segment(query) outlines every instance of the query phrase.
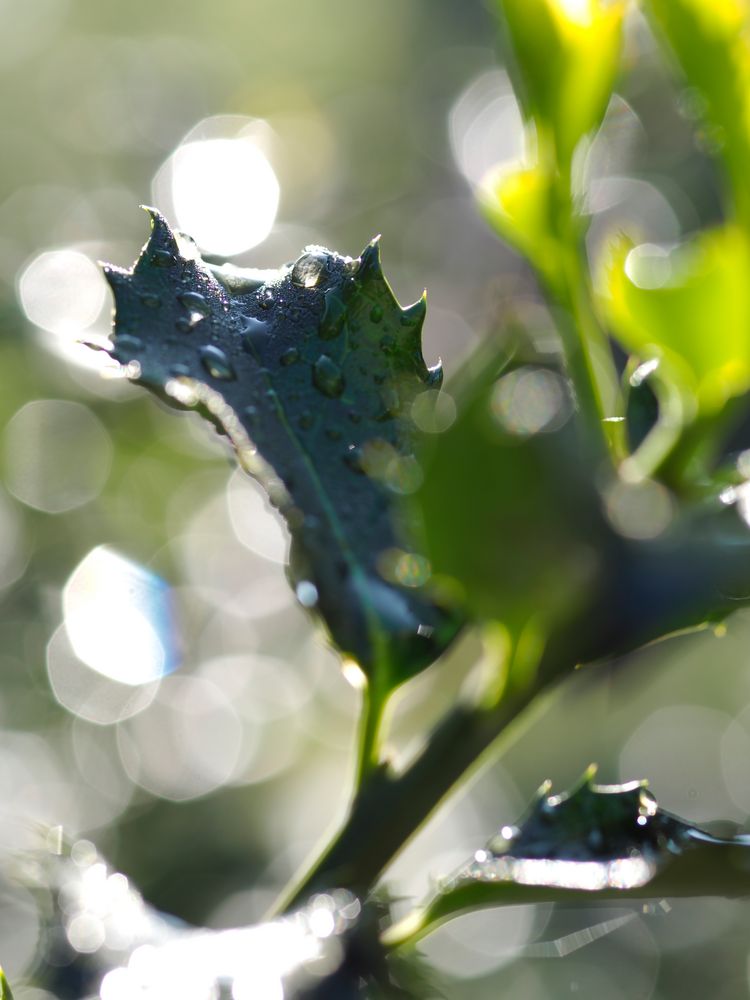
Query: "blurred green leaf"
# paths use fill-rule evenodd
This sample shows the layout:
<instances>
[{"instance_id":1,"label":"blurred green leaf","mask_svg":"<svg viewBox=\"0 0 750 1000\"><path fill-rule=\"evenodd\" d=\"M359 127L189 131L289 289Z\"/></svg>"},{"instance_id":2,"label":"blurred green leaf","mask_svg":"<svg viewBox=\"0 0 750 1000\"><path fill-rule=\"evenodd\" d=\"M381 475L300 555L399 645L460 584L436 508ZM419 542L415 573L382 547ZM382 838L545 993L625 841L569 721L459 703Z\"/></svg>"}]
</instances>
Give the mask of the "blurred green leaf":
<instances>
[{"instance_id":1,"label":"blurred green leaf","mask_svg":"<svg viewBox=\"0 0 750 1000\"><path fill-rule=\"evenodd\" d=\"M750 205L747 186L747 165L750 160L750 45L748 41L748 7L745 0L645 0L644 6L673 51L688 81L694 89L691 110L709 130L707 136L709 146L726 160L737 204L746 225L750 222L747 212Z\"/></svg>"},{"instance_id":2,"label":"blurred green leaf","mask_svg":"<svg viewBox=\"0 0 750 1000\"><path fill-rule=\"evenodd\" d=\"M13 1000L13 996L6 977L1 967L0 969L0 1000Z\"/></svg>"},{"instance_id":3,"label":"blurred green leaf","mask_svg":"<svg viewBox=\"0 0 750 1000\"><path fill-rule=\"evenodd\" d=\"M495 6L507 25L516 70L516 88L526 116L555 136L557 155L561 163L569 165L576 146L581 138L598 127L604 115L617 71L624 2L606 3L601 0L495 0Z\"/></svg>"},{"instance_id":4,"label":"blurred green leaf","mask_svg":"<svg viewBox=\"0 0 750 1000\"><path fill-rule=\"evenodd\" d=\"M388 689L433 661L455 633L458 624L424 595L419 576L386 579L381 571L402 544L393 522L397 496L412 489L420 470L412 453L415 433L409 407L421 392L440 383L440 369L427 370L419 346L426 301L401 309L383 275L376 241L355 261L319 247L309 247L294 264L274 272L245 273L208 267L187 240L178 241L158 212L151 210L153 232L132 271L105 267L116 301L113 355L141 383L178 405L197 405L229 436L243 464L265 484L272 501L283 512L293 537L289 572L301 604L319 611L336 645Z\"/></svg>"},{"instance_id":5,"label":"blurred green leaf","mask_svg":"<svg viewBox=\"0 0 750 1000\"><path fill-rule=\"evenodd\" d=\"M531 167L508 168L501 166L489 172L483 181L478 194L480 210L494 230L528 259L553 287L557 285L563 249L555 236L556 226L555 186L553 178L538 165Z\"/></svg>"},{"instance_id":6,"label":"blurred green leaf","mask_svg":"<svg viewBox=\"0 0 750 1000\"><path fill-rule=\"evenodd\" d=\"M478 618L502 621L517 633L533 621L544 635L583 608L597 573L597 550L607 533L588 459L578 439L567 382L555 370L527 364L493 379L497 366L491 364L467 393L455 424L441 435L425 461L425 478L416 498L425 532L427 552L435 571L456 581L462 598Z\"/></svg>"},{"instance_id":7,"label":"blurred green leaf","mask_svg":"<svg viewBox=\"0 0 750 1000\"><path fill-rule=\"evenodd\" d=\"M634 248L623 242L614 248L606 271L604 307L613 332L627 349L638 354L643 360L660 359L662 376L668 377L684 398L687 417L718 412L731 397L743 394L750 386L750 283L750 248L745 234L738 227L729 226L700 234L696 239L669 252L650 243Z\"/></svg>"},{"instance_id":8,"label":"blurred green leaf","mask_svg":"<svg viewBox=\"0 0 750 1000\"><path fill-rule=\"evenodd\" d=\"M529 364L497 375L497 361L477 376L470 374L457 398L459 417L434 443L423 459L425 480L414 498L435 580L478 621L502 623L516 636L532 635L543 653L539 677L548 680L576 664L619 655L674 632L716 621L750 600L750 532L739 507L726 495L701 505L679 507L665 486L653 481L628 482L597 466L581 439L565 381L555 371Z\"/></svg>"},{"instance_id":9,"label":"blurred green leaf","mask_svg":"<svg viewBox=\"0 0 750 1000\"><path fill-rule=\"evenodd\" d=\"M567 793L551 796L549 781L541 787L536 800L518 826L506 826L457 873L419 913L393 930L393 943L412 942L458 914L481 907L550 901L586 903L675 896L721 895L733 897L750 895L750 838L741 835L729 838L717 838L660 809L643 780L621 785L602 786L592 783L596 768L591 767L577 787Z\"/></svg>"}]
</instances>

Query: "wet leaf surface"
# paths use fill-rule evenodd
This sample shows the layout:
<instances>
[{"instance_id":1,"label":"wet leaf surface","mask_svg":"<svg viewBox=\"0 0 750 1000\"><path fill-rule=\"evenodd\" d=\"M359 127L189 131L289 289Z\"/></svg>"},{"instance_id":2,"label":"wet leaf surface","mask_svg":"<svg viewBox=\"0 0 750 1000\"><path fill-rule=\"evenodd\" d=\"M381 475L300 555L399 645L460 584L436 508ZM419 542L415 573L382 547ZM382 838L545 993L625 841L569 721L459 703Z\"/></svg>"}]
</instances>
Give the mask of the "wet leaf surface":
<instances>
[{"instance_id":1,"label":"wet leaf surface","mask_svg":"<svg viewBox=\"0 0 750 1000\"><path fill-rule=\"evenodd\" d=\"M550 901L591 902L678 896L745 896L750 894L750 836L716 837L662 810L643 780L620 785L595 785L593 765L575 788L564 794L552 795L547 781L518 825L506 826L442 887L420 915L420 936L453 916L479 907Z\"/></svg>"},{"instance_id":2,"label":"wet leaf surface","mask_svg":"<svg viewBox=\"0 0 750 1000\"><path fill-rule=\"evenodd\" d=\"M383 275L376 240L355 261L320 247L308 247L295 262L274 272L248 272L206 265L191 242L174 234L160 214L151 209L152 234L132 270L104 266L117 303L112 353L132 378L176 404L199 407L231 439L243 464L264 483L271 500L284 514L292 536L290 576L302 605L319 611L336 645L371 674L377 671L382 687L391 687L433 661L457 630L457 623L424 594L421 581L388 572L408 547L394 521L398 499L422 476L413 453L416 432L409 411L418 394L440 384L441 370L427 368L421 354L421 328L425 313L425 299L401 309Z\"/></svg>"}]
</instances>

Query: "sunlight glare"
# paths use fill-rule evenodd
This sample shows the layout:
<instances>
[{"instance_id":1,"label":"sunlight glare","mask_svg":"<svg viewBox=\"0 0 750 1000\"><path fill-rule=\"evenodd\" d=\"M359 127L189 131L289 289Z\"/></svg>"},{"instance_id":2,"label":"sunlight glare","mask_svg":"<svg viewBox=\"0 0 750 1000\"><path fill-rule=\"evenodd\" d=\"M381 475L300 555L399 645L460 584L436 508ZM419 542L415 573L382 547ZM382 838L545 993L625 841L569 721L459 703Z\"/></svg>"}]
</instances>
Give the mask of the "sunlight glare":
<instances>
[{"instance_id":1,"label":"sunlight glare","mask_svg":"<svg viewBox=\"0 0 750 1000\"><path fill-rule=\"evenodd\" d=\"M63 591L63 604L66 630L73 650L80 660L99 673L121 683L134 686L149 683L174 670L179 664L170 590L167 584L155 574L103 545L92 550L82 561L70 577Z\"/></svg>"},{"instance_id":2,"label":"sunlight glare","mask_svg":"<svg viewBox=\"0 0 750 1000\"><path fill-rule=\"evenodd\" d=\"M221 115L218 119L207 119L194 128L161 169L154 180L154 195L161 204L170 197L179 227L188 233L203 251L223 256L234 256L254 247L265 240L273 227L279 206L280 188L278 180L264 149L263 137L254 120Z\"/></svg>"}]
</instances>

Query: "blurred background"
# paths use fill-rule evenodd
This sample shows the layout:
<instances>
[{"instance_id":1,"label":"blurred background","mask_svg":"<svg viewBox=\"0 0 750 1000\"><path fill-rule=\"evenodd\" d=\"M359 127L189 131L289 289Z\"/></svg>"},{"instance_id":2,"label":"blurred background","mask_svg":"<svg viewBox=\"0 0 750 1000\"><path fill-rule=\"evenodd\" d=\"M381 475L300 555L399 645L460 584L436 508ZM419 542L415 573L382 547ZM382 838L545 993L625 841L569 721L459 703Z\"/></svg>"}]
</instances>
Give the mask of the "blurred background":
<instances>
[{"instance_id":1,"label":"blurred background","mask_svg":"<svg viewBox=\"0 0 750 1000\"><path fill-rule=\"evenodd\" d=\"M137 205L151 202L195 238L208 258L261 267L278 267L313 241L354 256L380 231L386 271L402 303L430 295L424 352L429 365L442 356L448 380L478 341L520 318L539 340L554 340L554 328L525 265L488 232L474 210L472 190L488 167L521 153L520 117L494 42L491 18L481 3L225 0L221 5L77 0L0 0L0 102L4 150L0 170L0 674L0 955L19 1000L50 1000L37 979L50 950L37 898L13 875L14 860L52 826L69 842L91 843L156 906L191 922L221 929L257 920L346 805L358 697L284 580L286 536L256 486L236 470L219 438L195 416L171 413L108 370L79 340L95 343L107 337L112 303L95 261L130 266L147 235L148 221ZM519 813L545 777L561 789L597 760L602 782L648 777L659 803L693 821L727 819L747 828L750 806L750 677L747 668L750 615L738 613L722 637L706 633L671 640L606 669L578 673L521 734L503 760L487 768L440 812L394 865L387 881L396 895L416 899ZM423 950L448 998L600 998L743 997L748 990L748 905L720 900L682 900L645 909L520 907L461 918L425 941ZM674 85L643 23L635 16L627 28L627 66L601 134L588 153L591 257L613 229L642 240L671 241L719 218L720 206L708 139L695 126L695 98ZM394 718L393 743L404 750L453 699L477 652L468 635L444 659L404 689ZM69 944L85 952L92 940L70 931Z\"/></svg>"}]
</instances>

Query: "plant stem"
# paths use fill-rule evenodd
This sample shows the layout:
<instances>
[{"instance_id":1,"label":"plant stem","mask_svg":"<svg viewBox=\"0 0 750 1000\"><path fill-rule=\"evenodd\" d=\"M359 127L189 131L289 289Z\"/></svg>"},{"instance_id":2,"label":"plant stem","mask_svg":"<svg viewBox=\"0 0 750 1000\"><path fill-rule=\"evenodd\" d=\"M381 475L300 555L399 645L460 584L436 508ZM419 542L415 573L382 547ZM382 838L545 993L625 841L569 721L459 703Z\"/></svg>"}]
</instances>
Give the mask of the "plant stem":
<instances>
[{"instance_id":1,"label":"plant stem","mask_svg":"<svg viewBox=\"0 0 750 1000\"><path fill-rule=\"evenodd\" d=\"M503 734L502 746L506 746L516 728L511 726L521 711L535 698L541 711L539 695L543 685L536 683L492 706L458 705L440 722L415 760L400 774L385 763L369 774L366 783L356 792L346 824L313 866L281 901L277 912L287 912L302 904L313 892L345 887L361 897L369 893L383 871L435 809L457 781L471 768L478 765L485 752L494 743L493 751L501 749L497 737Z\"/></svg>"},{"instance_id":2,"label":"plant stem","mask_svg":"<svg viewBox=\"0 0 750 1000\"><path fill-rule=\"evenodd\" d=\"M359 723L359 735L354 785L355 791L363 788L367 783L371 775L379 768L381 748L380 740L385 704L385 700L375 681L366 682L362 690L362 702Z\"/></svg>"}]
</instances>

